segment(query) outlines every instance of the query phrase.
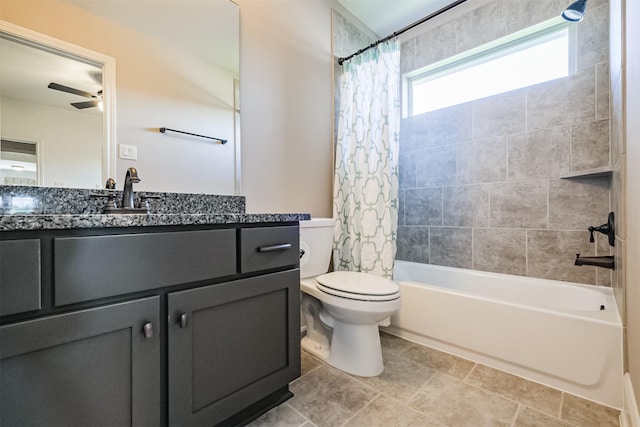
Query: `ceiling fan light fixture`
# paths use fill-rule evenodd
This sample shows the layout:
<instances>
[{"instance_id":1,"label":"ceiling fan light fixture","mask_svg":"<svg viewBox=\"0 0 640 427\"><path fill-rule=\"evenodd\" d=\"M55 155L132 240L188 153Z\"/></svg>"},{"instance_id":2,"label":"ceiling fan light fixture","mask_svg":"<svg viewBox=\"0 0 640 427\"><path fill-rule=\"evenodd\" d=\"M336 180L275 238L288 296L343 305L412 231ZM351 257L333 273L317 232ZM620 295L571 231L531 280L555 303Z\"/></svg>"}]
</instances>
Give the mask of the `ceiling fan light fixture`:
<instances>
[{"instance_id":1,"label":"ceiling fan light fixture","mask_svg":"<svg viewBox=\"0 0 640 427\"><path fill-rule=\"evenodd\" d=\"M69 104L78 109L92 108L98 106L102 112L102 89L95 94L60 84L58 83L52 82L48 84L48 88L72 94L92 99L90 101L78 102L74 102Z\"/></svg>"},{"instance_id":2,"label":"ceiling fan light fixture","mask_svg":"<svg viewBox=\"0 0 640 427\"><path fill-rule=\"evenodd\" d=\"M584 17L585 12L586 8L586 0L578 0L570 5L566 10L562 12L561 17L566 20L570 22L580 22Z\"/></svg>"},{"instance_id":3,"label":"ceiling fan light fixture","mask_svg":"<svg viewBox=\"0 0 640 427\"><path fill-rule=\"evenodd\" d=\"M104 107L103 100L101 99L99 100L97 105L100 111L102 112L104 111Z\"/></svg>"}]
</instances>

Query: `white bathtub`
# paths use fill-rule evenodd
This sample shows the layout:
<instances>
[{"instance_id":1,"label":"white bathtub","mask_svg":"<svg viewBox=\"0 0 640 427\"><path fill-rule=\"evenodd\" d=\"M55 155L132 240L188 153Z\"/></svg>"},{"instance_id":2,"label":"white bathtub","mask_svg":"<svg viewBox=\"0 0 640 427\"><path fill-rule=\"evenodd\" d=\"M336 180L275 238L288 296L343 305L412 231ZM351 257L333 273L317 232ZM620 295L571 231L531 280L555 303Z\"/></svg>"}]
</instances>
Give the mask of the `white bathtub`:
<instances>
[{"instance_id":1,"label":"white bathtub","mask_svg":"<svg viewBox=\"0 0 640 427\"><path fill-rule=\"evenodd\" d=\"M422 344L491 366L514 374L618 409L622 407L623 376L622 327L612 289L572 283L407 262L395 261L394 277L401 289L403 304L399 313L392 318L392 326L384 329L391 333Z\"/></svg>"}]
</instances>

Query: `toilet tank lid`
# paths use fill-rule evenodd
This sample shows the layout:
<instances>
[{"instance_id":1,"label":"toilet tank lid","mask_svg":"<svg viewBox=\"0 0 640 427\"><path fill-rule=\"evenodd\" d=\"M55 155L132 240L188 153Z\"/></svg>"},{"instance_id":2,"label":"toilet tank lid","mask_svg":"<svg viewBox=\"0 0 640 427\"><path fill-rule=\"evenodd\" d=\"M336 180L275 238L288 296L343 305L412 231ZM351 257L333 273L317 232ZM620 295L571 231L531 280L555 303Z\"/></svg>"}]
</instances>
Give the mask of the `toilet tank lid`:
<instances>
[{"instance_id":1,"label":"toilet tank lid","mask_svg":"<svg viewBox=\"0 0 640 427\"><path fill-rule=\"evenodd\" d=\"M298 222L301 228L323 227L327 227L335 225L336 219L332 218L313 218L309 220L302 220Z\"/></svg>"}]
</instances>

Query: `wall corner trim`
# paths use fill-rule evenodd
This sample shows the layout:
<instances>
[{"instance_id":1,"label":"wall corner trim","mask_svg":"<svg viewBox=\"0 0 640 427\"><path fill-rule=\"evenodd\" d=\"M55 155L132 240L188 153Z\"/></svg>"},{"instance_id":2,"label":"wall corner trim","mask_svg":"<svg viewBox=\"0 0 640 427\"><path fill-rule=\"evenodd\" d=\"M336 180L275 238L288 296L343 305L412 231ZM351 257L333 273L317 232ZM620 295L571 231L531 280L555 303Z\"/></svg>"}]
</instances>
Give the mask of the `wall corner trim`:
<instances>
[{"instance_id":1,"label":"wall corner trim","mask_svg":"<svg viewBox=\"0 0 640 427\"><path fill-rule=\"evenodd\" d=\"M630 375L628 372L624 374L624 397L623 410L620 415L620 423L621 427L640 427L640 415Z\"/></svg>"}]
</instances>

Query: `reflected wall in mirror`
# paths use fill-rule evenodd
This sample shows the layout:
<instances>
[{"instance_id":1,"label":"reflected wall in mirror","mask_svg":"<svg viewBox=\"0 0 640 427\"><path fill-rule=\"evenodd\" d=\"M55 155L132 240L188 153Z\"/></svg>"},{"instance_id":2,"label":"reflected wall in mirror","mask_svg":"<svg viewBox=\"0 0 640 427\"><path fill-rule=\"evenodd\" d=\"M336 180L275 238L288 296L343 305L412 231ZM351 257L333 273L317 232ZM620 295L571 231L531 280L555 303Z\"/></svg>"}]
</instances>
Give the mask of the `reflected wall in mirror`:
<instances>
[{"instance_id":1,"label":"reflected wall in mirror","mask_svg":"<svg viewBox=\"0 0 640 427\"><path fill-rule=\"evenodd\" d=\"M104 66L108 67L107 74L113 76L114 64L111 58L5 22L0 22L0 111L2 146L0 158L0 184L11 185L33 185L99 188L107 175L113 172L110 151L112 130L109 126L109 119L113 101L113 78L103 82Z\"/></svg>"},{"instance_id":2,"label":"reflected wall in mirror","mask_svg":"<svg viewBox=\"0 0 640 427\"><path fill-rule=\"evenodd\" d=\"M239 80L239 13L237 5L228 0L29 0L2 0L0 19L114 58L117 65L117 107L114 112L118 121L111 121L118 139L110 146L114 171L110 174L121 188L127 167L135 166L141 179L135 190L198 193L239 194L240 156L237 122L234 106L234 81ZM229 143L222 145L211 141L178 134L159 133L161 126L226 139ZM120 143L137 148L137 159L125 159L118 156ZM95 183L86 183L78 187L95 188ZM85 92L90 90L70 85ZM44 175L46 181L47 169L45 165ZM45 160L49 154L45 149Z\"/></svg>"}]
</instances>

